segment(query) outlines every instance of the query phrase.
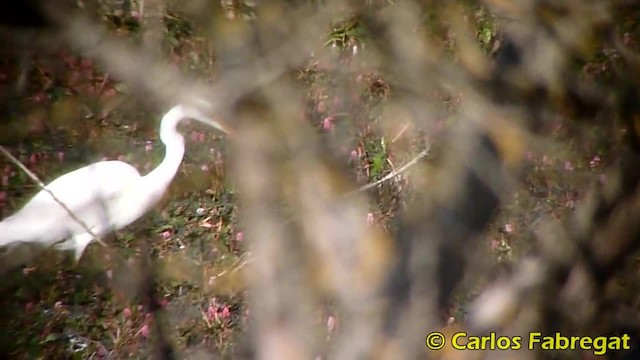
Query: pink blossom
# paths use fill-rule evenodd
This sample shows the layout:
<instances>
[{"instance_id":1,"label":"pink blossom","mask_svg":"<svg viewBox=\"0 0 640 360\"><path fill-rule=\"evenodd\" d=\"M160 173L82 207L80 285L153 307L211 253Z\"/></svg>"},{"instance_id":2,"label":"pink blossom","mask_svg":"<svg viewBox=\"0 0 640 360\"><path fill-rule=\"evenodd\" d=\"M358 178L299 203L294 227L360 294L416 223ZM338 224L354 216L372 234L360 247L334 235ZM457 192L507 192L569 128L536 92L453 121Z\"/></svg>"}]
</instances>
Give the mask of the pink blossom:
<instances>
[{"instance_id":1,"label":"pink blossom","mask_svg":"<svg viewBox=\"0 0 640 360\"><path fill-rule=\"evenodd\" d=\"M575 208L575 204L574 200L573 200L570 199L565 202L565 207L570 208L568 209L573 209Z\"/></svg>"},{"instance_id":2,"label":"pink blossom","mask_svg":"<svg viewBox=\"0 0 640 360\"><path fill-rule=\"evenodd\" d=\"M356 150L352 150L350 154L350 156L351 160L355 160L359 158L358 153Z\"/></svg>"},{"instance_id":3,"label":"pink blossom","mask_svg":"<svg viewBox=\"0 0 640 360\"><path fill-rule=\"evenodd\" d=\"M500 243L500 240L493 238L492 238L490 242L490 247L492 251L497 251L499 247Z\"/></svg>"},{"instance_id":4,"label":"pink blossom","mask_svg":"<svg viewBox=\"0 0 640 360\"><path fill-rule=\"evenodd\" d=\"M147 141L145 147L145 152L149 152L153 150L153 143L151 141Z\"/></svg>"},{"instance_id":5,"label":"pink blossom","mask_svg":"<svg viewBox=\"0 0 640 360\"><path fill-rule=\"evenodd\" d=\"M114 97L116 94L116 90L112 88L108 89L103 92L103 98L108 99Z\"/></svg>"},{"instance_id":6,"label":"pink blossom","mask_svg":"<svg viewBox=\"0 0 640 360\"><path fill-rule=\"evenodd\" d=\"M98 343L97 352L98 357L101 358L105 359L110 357L109 356L110 352L100 343Z\"/></svg>"},{"instance_id":7,"label":"pink blossom","mask_svg":"<svg viewBox=\"0 0 640 360\"><path fill-rule=\"evenodd\" d=\"M225 305L221 312L221 318L224 319L228 319L230 317L231 313L229 307L226 305Z\"/></svg>"},{"instance_id":8,"label":"pink blossom","mask_svg":"<svg viewBox=\"0 0 640 360\"><path fill-rule=\"evenodd\" d=\"M160 302L160 306L163 308L164 308L169 305L169 300L167 298L163 298Z\"/></svg>"},{"instance_id":9,"label":"pink blossom","mask_svg":"<svg viewBox=\"0 0 640 360\"><path fill-rule=\"evenodd\" d=\"M211 320L213 320L217 319L217 311L215 307L215 306L210 305L207 310L207 318Z\"/></svg>"},{"instance_id":10,"label":"pink blossom","mask_svg":"<svg viewBox=\"0 0 640 360\"><path fill-rule=\"evenodd\" d=\"M374 224L375 220L374 215L372 213L368 213L367 216L367 224L368 226L372 226Z\"/></svg>"},{"instance_id":11,"label":"pink blossom","mask_svg":"<svg viewBox=\"0 0 640 360\"><path fill-rule=\"evenodd\" d=\"M600 164L601 160L599 156L595 155L597 156L593 157L589 163L589 165L591 168L595 168L596 167Z\"/></svg>"},{"instance_id":12,"label":"pink blossom","mask_svg":"<svg viewBox=\"0 0 640 360\"><path fill-rule=\"evenodd\" d=\"M243 240L243 232L237 232L235 238L236 241L238 242L242 242Z\"/></svg>"},{"instance_id":13,"label":"pink blossom","mask_svg":"<svg viewBox=\"0 0 640 360\"><path fill-rule=\"evenodd\" d=\"M198 134L197 132L197 142L204 142L205 140L205 134L203 132L199 132Z\"/></svg>"},{"instance_id":14,"label":"pink blossom","mask_svg":"<svg viewBox=\"0 0 640 360\"><path fill-rule=\"evenodd\" d=\"M574 168L571 162L570 161L566 161L565 164L565 170L568 171L573 171L574 169Z\"/></svg>"},{"instance_id":15,"label":"pink blossom","mask_svg":"<svg viewBox=\"0 0 640 360\"><path fill-rule=\"evenodd\" d=\"M202 164L200 168L201 168L201 170L205 172L209 171L209 166L206 164Z\"/></svg>"},{"instance_id":16,"label":"pink blossom","mask_svg":"<svg viewBox=\"0 0 640 360\"><path fill-rule=\"evenodd\" d=\"M150 333L150 329L148 324L144 324L139 331L139 334L143 337L147 339Z\"/></svg>"},{"instance_id":17,"label":"pink blossom","mask_svg":"<svg viewBox=\"0 0 640 360\"><path fill-rule=\"evenodd\" d=\"M196 142L198 139L198 133L194 131L190 133L190 139L194 142Z\"/></svg>"},{"instance_id":18,"label":"pink blossom","mask_svg":"<svg viewBox=\"0 0 640 360\"><path fill-rule=\"evenodd\" d=\"M58 301L54 304L54 308L57 309L62 309L63 305L64 304L60 301Z\"/></svg>"},{"instance_id":19,"label":"pink blossom","mask_svg":"<svg viewBox=\"0 0 640 360\"><path fill-rule=\"evenodd\" d=\"M505 232L508 233L512 233L513 231L513 226L510 224L505 224L504 229Z\"/></svg>"},{"instance_id":20,"label":"pink blossom","mask_svg":"<svg viewBox=\"0 0 640 360\"><path fill-rule=\"evenodd\" d=\"M39 103L45 100L46 96L43 92L39 92L33 96L34 101Z\"/></svg>"},{"instance_id":21,"label":"pink blossom","mask_svg":"<svg viewBox=\"0 0 640 360\"><path fill-rule=\"evenodd\" d=\"M331 117L327 117L322 120L322 126L323 130L328 131L332 131L334 126L333 122L335 118Z\"/></svg>"},{"instance_id":22,"label":"pink blossom","mask_svg":"<svg viewBox=\"0 0 640 360\"><path fill-rule=\"evenodd\" d=\"M327 328L328 332L333 332L335 329L336 325L336 321L335 317L331 316L330 315L327 319Z\"/></svg>"},{"instance_id":23,"label":"pink blossom","mask_svg":"<svg viewBox=\"0 0 640 360\"><path fill-rule=\"evenodd\" d=\"M131 308L126 307L125 309L124 307L122 314L125 319L127 319L131 317L132 313L133 312L129 309Z\"/></svg>"}]
</instances>

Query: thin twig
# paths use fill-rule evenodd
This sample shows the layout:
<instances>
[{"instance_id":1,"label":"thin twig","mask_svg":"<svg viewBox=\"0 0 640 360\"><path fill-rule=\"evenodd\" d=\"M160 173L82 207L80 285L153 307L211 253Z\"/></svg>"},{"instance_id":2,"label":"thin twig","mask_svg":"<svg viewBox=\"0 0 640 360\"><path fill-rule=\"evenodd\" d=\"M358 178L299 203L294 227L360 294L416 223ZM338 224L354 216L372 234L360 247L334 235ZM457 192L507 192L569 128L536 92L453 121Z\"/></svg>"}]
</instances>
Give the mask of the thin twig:
<instances>
[{"instance_id":1,"label":"thin twig","mask_svg":"<svg viewBox=\"0 0 640 360\"><path fill-rule=\"evenodd\" d=\"M210 283L221 277L228 273L234 273L240 270L253 261L251 252L247 252L243 259L242 257L236 260L233 265L229 268L223 270L217 274L210 277L209 280Z\"/></svg>"},{"instance_id":2,"label":"thin twig","mask_svg":"<svg viewBox=\"0 0 640 360\"><path fill-rule=\"evenodd\" d=\"M406 171L416 164L419 160L428 155L430 150L430 144L412 159L408 162L399 168L391 172L382 178L374 182L365 185L357 189L352 191L345 194L347 196L357 193L366 191L371 189L397 176Z\"/></svg>"},{"instance_id":3,"label":"thin twig","mask_svg":"<svg viewBox=\"0 0 640 360\"><path fill-rule=\"evenodd\" d=\"M4 147L0 145L0 151L25 173L38 185L40 189L48 193L53 199L57 203L64 208L67 213L71 216L73 220L80 224L95 240L103 246L107 246L100 238L100 237L93 233L89 227L72 212L62 201L57 198L53 192L49 190L43 182L32 172L23 164L8 151Z\"/></svg>"},{"instance_id":4,"label":"thin twig","mask_svg":"<svg viewBox=\"0 0 640 360\"><path fill-rule=\"evenodd\" d=\"M390 143L392 144L396 142L404 133L409 127L411 124L410 122L406 124L405 125L391 141Z\"/></svg>"}]
</instances>

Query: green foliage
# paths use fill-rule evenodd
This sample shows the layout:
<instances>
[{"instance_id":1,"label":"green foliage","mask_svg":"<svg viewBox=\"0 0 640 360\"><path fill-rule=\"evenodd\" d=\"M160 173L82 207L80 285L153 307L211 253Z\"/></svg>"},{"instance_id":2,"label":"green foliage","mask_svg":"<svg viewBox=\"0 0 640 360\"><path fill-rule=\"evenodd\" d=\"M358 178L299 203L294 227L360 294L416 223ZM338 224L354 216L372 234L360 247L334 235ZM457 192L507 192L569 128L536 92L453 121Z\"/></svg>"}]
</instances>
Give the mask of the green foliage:
<instances>
[{"instance_id":1,"label":"green foliage","mask_svg":"<svg viewBox=\"0 0 640 360\"><path fill-rule=\"evenodd\" d=\"M498 22L494 16L486 11L484 8L480 7L475 13L476 23L476 35L483 51L487 52L490 51L493 44L498 24Z\"/></svg>"},{"instance_id":2,"label":"green foliage","mask_svg":"<svg viewBox=\"0 0 640 360\"><path fill-rule=\"evenodd\" d=\"M357 19L353 18L336 23L328 34L328 39L325 43L325 46L335 46L341 48L345 48L351 46L360 44L364 42L368 36L366 28L362 26Z\"/></svg>"}]
</instances>

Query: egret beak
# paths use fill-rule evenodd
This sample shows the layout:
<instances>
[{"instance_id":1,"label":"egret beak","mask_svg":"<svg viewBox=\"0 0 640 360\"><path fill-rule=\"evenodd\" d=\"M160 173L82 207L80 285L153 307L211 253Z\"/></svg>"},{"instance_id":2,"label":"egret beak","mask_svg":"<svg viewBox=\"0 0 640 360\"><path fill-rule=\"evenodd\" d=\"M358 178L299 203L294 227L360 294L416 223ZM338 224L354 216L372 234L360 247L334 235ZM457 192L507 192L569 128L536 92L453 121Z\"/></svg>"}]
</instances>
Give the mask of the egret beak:
<instances>
[{"instance_id":1,"label":"egret beak","mask_svg":"<svg viewBox=\"0 0 640 360\"><path fill-rule=\"evenodd\" d=\"M233 134L233 131L226 125L219 121L215 120L195 109L183 107L186 117L196 120L202 123L213 127L226 134L231 135Z\"/></svg>"},{"instance_id":2,"label":"egret beak","mask_svg":"<svg viewBox=\"0 0 640 360\"><path fill-rule=\"evenodd\" d=\"M203 117L196 117L192 118L200 122L213 127L219 130L228 135L233 135L233 131L226 125L218 121L209 118Z\"/></svg>"},{"instance_id":3,"label":"egret beak","mask_svg":"<svg viewBox=\"0 0 640 360\"><path fill-rule=\"evenodd\" d=\"M209 102L201 98L195 98L191 101L196 101L197 106L190 105L184 105L182 108L186 116L193 119L205 124L213 127L223 132L228 135L233 135L234 132L228 126L221 122L213 119L209 116L199 110L203 107L207 108L211 110L213 105Z\"/></svg>"}]
</instances>

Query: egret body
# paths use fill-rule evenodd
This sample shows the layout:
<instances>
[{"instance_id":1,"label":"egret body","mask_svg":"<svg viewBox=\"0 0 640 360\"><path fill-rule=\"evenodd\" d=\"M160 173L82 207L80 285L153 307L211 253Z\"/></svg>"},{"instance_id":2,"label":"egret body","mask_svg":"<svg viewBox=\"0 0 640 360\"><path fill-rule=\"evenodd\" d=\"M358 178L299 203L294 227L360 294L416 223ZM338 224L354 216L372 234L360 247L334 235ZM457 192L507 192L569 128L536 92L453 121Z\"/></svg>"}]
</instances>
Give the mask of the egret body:
<instances>
[{"instance_id":1,"label":"egret body","mask_svg":"<svg viewBox=\"0 0 640 360\"><path fill-rule=\"evenodd\" d=\"M84 223L86 227L76 221L48 192L41 190L17 212L0 222L0 246L23 242L39 243L48 246L53 245L60 250L75 250L75 259L79 259L90 242L95 240L92 234L100 237L108 233L125 227L138 219L158 203L175 176L183 159L185 149L183 136L178 133L177 126L182 119L191 118L215 127L220 130L227 132L219 123L204 116L196 110L183 105L176 105L162 119L160 126L160 138L166 148L165 159L154 169L143 177L132 165L119 161L101 161L64 174L44 187L50 191L79 219Z\"/></svg>"}]
</instances>

